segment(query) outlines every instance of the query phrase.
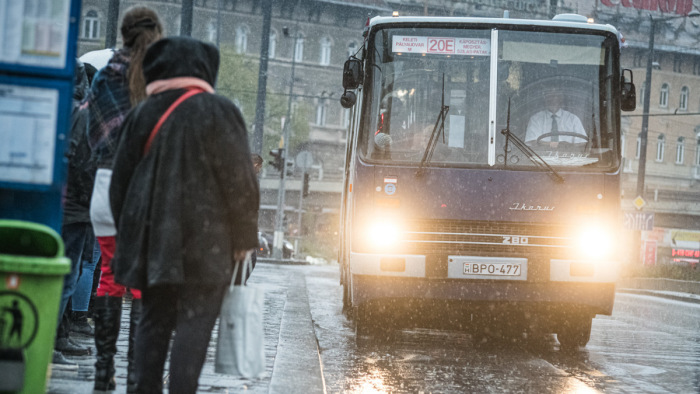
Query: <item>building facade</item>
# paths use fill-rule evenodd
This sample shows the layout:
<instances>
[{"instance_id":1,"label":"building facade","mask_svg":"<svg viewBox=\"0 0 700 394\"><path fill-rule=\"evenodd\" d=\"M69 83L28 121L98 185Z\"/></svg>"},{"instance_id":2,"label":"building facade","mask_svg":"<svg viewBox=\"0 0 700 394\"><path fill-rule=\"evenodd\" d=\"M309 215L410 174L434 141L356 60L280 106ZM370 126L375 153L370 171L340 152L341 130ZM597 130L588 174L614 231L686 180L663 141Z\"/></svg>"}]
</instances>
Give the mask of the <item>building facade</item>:
<instances>
[{"instance_id":1,"label":"building facade","mask_svg":"<svg viewBox=\"0 0 700 394\"><path fill-rule=\"evenodd\" d=\"M632 2L616 0L600 0L587 12L598 21L616 26L624 34L626 46L623 50L622 66L633 70L638 102L636 111L623 114L623 178L622 205L627 212L636 212L633 201L636 197L642 145L641 136L649 43L653 27L654 51L652 66L644 183L644 190L641 196L646 203L641 211L654 213L654 230L642 232L642 254L647 263L668 262L697 264L700 256L700 46L700 18L694 18L693 14L700 14L692 0L641 2Z\"/></svg>"}]
</instances>

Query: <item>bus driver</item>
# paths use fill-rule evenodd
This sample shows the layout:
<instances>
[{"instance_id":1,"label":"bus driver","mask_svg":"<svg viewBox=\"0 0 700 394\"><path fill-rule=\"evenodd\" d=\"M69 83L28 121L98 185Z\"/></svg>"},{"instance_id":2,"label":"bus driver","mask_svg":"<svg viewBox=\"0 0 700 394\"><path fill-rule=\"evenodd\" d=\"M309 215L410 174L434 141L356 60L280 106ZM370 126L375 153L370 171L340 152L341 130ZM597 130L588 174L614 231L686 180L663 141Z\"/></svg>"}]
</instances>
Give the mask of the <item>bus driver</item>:
<instances>
[{"instance_id":1,"label":"bus driver","mask_svg":"<svg viewBox=\"0 0 700 394\"><path fill-rule=\"evenodd\" d=\"M562 108L564 97L562 93L556 90L551 90L546 94L545 101L546 109L535 113L530 119L527 128L525 142L529 145L545 144L552 148L556 148L560 142L575 143L584 143L588 141L587 135L579 118L574 114L563 109ZM571 135L560 135L557 133L573 133L580 134L581 138ZM552 134L545 137L538 141L539 137L546 134Z\"/></svg>"}]
</instances>

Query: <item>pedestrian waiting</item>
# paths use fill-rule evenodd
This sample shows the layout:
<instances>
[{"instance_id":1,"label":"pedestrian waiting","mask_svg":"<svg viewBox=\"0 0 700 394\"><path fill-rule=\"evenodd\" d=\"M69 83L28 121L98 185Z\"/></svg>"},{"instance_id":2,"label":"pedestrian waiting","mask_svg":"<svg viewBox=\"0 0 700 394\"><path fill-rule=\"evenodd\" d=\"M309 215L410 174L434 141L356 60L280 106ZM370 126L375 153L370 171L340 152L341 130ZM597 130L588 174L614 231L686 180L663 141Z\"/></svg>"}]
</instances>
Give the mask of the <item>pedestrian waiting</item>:
<instances>
[{"instance_id":1,"label":"pedestrian waiting","mask_svg":"<svg viewBox=\"0 0 700 394\"><path fill-rule=\"evenodd\" d=\"M88 80L84 65L77 59L74 78L73 105L71 116L71 129L68 150L66 154L68 161L67 185L64 191L63 206L63 220L61 234L65 247L65 254L71 261L71 270L64 278L63 288L59 308L58 322L56 339L52 362L58 364L73 364L65 359L64 355L86 355L90 353L90 349L75 342L70 338L69 302L74 295L78 286L82 263L85 249L91 249L94 244L94 235L90 221L89 212L90 195L94 173L86 168L90 158L90 153L86 146L80 143L84 140L86 124L85 113L78 108L89 87Z\"/></svg>"},{"instance_id":2,"label":"pedestrian waiting","mask_svg":"<svg viewBox=\"0 0 700 394\"><path fill-rule=\"evenodd\" d=\"M122 309L122 297L130 290L116 283L110 266L116 247L116 229L109 201L109 190L112 174L114 155L121 136L121 125L129 110L146 97L145 83L141 65L148 45L161 38L163 30L159 17L153 10L145 7L133 7L125 13L121 25L123 48L115 52L108 64L97 73L84 106L89 110L88 136L93 157L98 167L91 203L90 214L95 234L100 245L102 260L100 280L94 302L95 344L97 351L94 388L99 391L114 390L116 386L115 379L114 357L117 350L116 344L120 329ZM127 375L127 392L135 392L133 353L134 332L140 311L141 293L132 288L133 301L131 307L128 356L129 364Z\"/></svg>"},{"instance_id":3,"label":"pedestrian waiting","mask_svg":"<svg viewBox=\"0 0 700 394\"><path fill-rule=\"evenodd\" d=\"M117 247L113 262L116 282L142 290L142 315L136 333L135 373L138 393L162 393L164 366L171 334L175 331L170 354L169 390L171 394L196 392L212 329L219 314L224 294L231 281L233 270L257 244L257 224L259 204L258 186L249 152L246 127L239 110L229 99L213 94L219 63L219 52L215 46L186 37L174 37L161 40L150 46L142 63L149 97L129 114L125 122L115 160L110 194L112 211L117 219Z\"/></svg>"}]
</instances>

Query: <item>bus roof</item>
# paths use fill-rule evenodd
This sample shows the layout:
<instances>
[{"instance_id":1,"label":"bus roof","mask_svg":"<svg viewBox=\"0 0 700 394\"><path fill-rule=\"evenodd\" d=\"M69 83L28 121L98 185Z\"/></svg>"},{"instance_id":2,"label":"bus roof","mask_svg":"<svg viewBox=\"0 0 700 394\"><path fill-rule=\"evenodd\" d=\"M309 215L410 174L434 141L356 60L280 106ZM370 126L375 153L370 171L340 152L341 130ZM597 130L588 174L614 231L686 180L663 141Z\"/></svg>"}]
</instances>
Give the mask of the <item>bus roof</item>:
<instances>
[{"instance_id":1,"label":"bus roof","mask_svg":"<svg viewBox=\"0 0 700 394\"><path fill-rule=\"evenodd\" d=\"M588 29L598 31L611 33L619 38L619 34L616 28L607 24L607 25L574 21L575 17L582 18L586 18L578 15L563 14L559 20L535 20L525 19L503 18L467 17L446 17L424 16L405 16L391 17L379 16L372 18L369 22L369 28L382 25L394 25L398 23L415 23L476 24L511 25L557 27L576 29Z\"/></svg>"}]
</instances>

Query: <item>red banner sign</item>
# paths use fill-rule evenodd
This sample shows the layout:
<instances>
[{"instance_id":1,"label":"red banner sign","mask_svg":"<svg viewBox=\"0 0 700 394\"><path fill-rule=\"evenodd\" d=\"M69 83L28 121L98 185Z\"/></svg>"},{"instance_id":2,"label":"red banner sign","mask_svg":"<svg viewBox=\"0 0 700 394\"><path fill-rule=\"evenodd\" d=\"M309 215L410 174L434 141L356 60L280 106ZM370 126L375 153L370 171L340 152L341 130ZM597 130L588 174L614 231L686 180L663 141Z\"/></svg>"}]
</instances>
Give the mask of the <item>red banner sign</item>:
<instances>
[{"instance_id":1,"label":"red banner sign","mask_svg":"<svg viewBox=\"0 0 700 394\"><path fill-rule=\"evenodd\" d=\"M672 251L672 257L678 256L679 257L689 257L700 258L700 250L684 249L679 249L673 248Z\"/></svg>"}]
</instances>

